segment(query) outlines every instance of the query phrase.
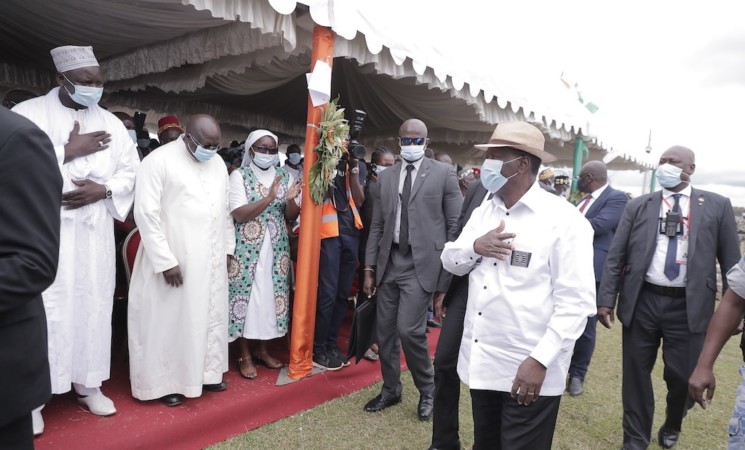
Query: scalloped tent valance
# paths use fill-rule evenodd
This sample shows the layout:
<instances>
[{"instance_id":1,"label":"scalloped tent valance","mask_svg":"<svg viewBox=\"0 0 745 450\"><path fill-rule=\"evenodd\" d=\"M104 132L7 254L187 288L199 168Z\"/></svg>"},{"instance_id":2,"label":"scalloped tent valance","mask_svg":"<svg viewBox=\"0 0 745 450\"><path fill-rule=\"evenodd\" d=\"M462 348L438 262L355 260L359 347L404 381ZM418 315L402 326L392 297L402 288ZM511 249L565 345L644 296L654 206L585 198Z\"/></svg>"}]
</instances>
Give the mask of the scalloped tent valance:
<instances>
[{"instance_id":1,"label":"scalloped tent valance","mask_svg":"<svg viewBox=\"0 0 745 450\"><path fill-rule=\"evenodd\" d=\"M0 7L0 87L20 87L42 93L55 81L49 50L63 44L92 45L107 77L105 104L113 109L120 107L152 111L149 122L154 124L157 114L176 113L184 117L200 111L212 114L222 122L245 130L264 126L299 141L304 132L306 93L304 75L310 63L313 24L328 26L336 33L332 95L341 95L343 107L367 110L369 118L362 136L368 146L391 142L402 119L420 116L430 127L435 148L452 152L461 161L478 156L471 144L487 139L495 123L504 120L527 120L539 126L547 136L549 148L565 163L572 159L574 139L589 141L587 118L575 102L553 102L547 106L525 94L526 90L454 66L446 57L420 39L367 17L356 1L302 0L299 7L294 0L57 0L53 2L30 2L26 0L3 0ZM589 144L592 159L600 159L605 152L600 144Z\"/></svg>"}]
</instances>

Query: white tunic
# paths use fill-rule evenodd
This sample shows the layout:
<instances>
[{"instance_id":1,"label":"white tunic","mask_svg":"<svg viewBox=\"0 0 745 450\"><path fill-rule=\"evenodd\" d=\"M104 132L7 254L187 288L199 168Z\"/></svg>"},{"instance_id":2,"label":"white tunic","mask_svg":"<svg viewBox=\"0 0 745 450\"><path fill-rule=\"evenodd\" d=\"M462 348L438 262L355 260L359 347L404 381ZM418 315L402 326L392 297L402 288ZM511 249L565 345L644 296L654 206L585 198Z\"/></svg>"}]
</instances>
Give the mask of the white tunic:
<instances>
[{"instance_id":1,"label":"white tunic","mask_svg":"<svg viewBox=\"0 0 745 450\"><path fill-rule=\"evenodd\" d=\"M596 314L595 283L593 264L593 231L588 221L566 200L543 190L536 184L508 211L498 194L475 210L457 240L446 244L441 256L444 268L454 274L463 275L470 272L468 302L457 368L461 380L473 389L509 392L520 364L530 356L547 368L540 396L557 396L563 393L575 340L583 333L588 317ZM520 261L501 261L494 258L481 257L473 251L473 241L499 226L501 219L505 222L504 232L517 234L512 241L515 256L526 256Z\"/></svg>"},{"instance_id":2,"label":"white tunic","mask_svg":"<svg viewBox=\"0 0 745 450\"><path fill-rule=\"evenodd\" d=\"M139 159L136 148L120 120L112 114L97 105L79 110L67 108L59 100L58 88L54 88L47 95L29 100L14 107L14 111L28 118L45 131L54 145L63 180L63 193L77 189L72 180L89 179L109 187L113 194L111 198L74 210L61 209L61 232L59 266L55 281L43 294L48 326L49 358L53 393L59 394L71 390L71 381L89 387L96 387L109 378L110 366L111 319L115 281L115 249L112 218L124 221L131 207L134 195L135 172ZM64 163L64 145L68 142L75 121L79 122L80 134L103 130L112 135L108 149Z\"/></svg>"},{"instance_id":3,"label":"white tunic","mask_svg":"<svg viewBox=\"0 0 745 450\"><path fill-rule=\"evenodd\" d=\"M219 383L228 368L228 301L227 256L234 251L234 229L228 206L228 174L220 158L198 163L191 155L181 138L159 148L143 160L137 173L135 220L141 233L142 243L137 253L130 284L128 319L130 362L130 375L133 397L142 400L150 400L176 393L189 397L200 397L203 384ZM179 288L167 285L162 272L179 265L184 282Z\"/></svg>"},{"instance_id":4,"label":"white tunic","mask_svg":"<svg viewBox=\"0 0 745 450\"><path fill-rule=\"evenodd\" d=\"M278 329L273 280L274 258L270 233L266 232L260 251L246 314L242 337L248 339L269 340L283 336ZM233 211L249 203L242 174L237 170L230 174L230 210ZM249 166L261 184L270 187L274 181L276 170L274 166L262 171L251 162ZM292 186L294 178L290 173L288 186Z\"/></svg>"}]
</instances>

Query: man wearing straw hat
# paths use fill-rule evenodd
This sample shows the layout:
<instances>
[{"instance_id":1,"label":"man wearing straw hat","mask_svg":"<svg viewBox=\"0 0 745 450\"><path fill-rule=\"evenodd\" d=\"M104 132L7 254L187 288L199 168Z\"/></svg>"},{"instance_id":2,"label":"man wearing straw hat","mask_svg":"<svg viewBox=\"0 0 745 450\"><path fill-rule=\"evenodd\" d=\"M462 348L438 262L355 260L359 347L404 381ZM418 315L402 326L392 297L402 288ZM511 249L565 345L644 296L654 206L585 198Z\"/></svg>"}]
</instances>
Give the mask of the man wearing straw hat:
<instances>
[{"instance_id":1,"label":"man wearing straw hat","mask_svg":"<svg viewBox=\"0 0 745 450\"><path fill-rule=\"evenodd\" d=\"M536 180L540 164L554 161L555 157L544 150L544 136L535 126L522 122L503 122L498 125L489 142L475 147L486 151L486 159L481 169L481 183L494 196L474 212L456 241L447 243L441 257L445 269L456 275L470 274L468 300L457 371L471 391L473 409L475 449L550 449L560 402L575 340L582 334L588 317L595 313L595 286L592 264L592 227L570 203L541 189Z\"/></svg>"},{"instance_id":2,"label":"man wearing straw hat","mask_svg":"<svg viewBox=\"0 0 745 450\"><path fill-rule=\"evenodd\" d=\"M109 378L110 364L111 319L115 278L115 260L113 219L125 220L133 202L135 170L139 162L137 151L122 122L115 116L98 105L103 91L103 77L91 47L63 46L51 50L59 85L47 94L18 104L13 110L27 117L46 133L52 141L63 180L62 196L60 254L59 265L55 281L43 294L48 326L50 367L53 394L69 392L72 384L78 396L78 401L96 415L107 416L116 413L113 402L100 391L101 383ZM34 412L34 427L37 434L44 430L40 409Z\"/></svg>"}]
</instances>

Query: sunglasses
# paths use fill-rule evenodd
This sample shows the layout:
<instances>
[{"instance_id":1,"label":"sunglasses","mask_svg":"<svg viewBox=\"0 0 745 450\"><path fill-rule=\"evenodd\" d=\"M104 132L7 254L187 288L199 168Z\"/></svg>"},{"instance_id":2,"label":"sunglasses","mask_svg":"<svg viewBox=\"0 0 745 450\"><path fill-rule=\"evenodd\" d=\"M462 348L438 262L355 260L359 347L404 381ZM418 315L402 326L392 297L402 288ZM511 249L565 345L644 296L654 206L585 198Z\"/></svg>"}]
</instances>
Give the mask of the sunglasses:
<instances>
[{"instance_id":1,"label":"sunglasses","mask_svg":"<svg viewBox=\"0 0 745 450\"><path fill-rule=\"evenodd\" d=\"M424 145L426 140L426 138L420 137L410 138L412 137L399 137L400 146L401 145L405 146L412 145Z\"/></svg>"},{"instance_id":2,"label":"sunglasses","mask_svg":"<svg viewBox=\"0 0 745 450\"><path fill-rule=\"evenodd\" d=\"M189 135L190 139L192 140L195 145L200 146L210 151L217 151L221 148L219 144L211 145L210 146L204 145L200 143L191 135Z\"/></svg>"},{"instance_id":3,"label":"sunglasses","mask_svg":"<svg viewBox=\"0 0 745 450\"><path fill-rule=\"evenodd\" d=\"M260 153L265 154L274 154L278 153L278 147L255 146L252 146L252 148Z\"/></svg>"}]
</instances>

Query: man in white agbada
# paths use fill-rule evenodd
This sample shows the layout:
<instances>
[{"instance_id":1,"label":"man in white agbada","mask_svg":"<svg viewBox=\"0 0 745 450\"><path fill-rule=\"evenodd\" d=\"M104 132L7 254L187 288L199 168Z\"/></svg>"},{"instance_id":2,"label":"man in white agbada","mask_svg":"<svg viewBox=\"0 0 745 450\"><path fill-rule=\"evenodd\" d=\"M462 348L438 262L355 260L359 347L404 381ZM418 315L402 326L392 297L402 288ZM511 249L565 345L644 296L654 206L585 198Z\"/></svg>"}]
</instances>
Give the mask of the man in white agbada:
<instances>
[{"instance_id":1,"label":"man in white agbada","mask_svg":"<svg viewBox=\"0 0 745 450\"><path fill-rule=\"evenodd\" d=\"M139 160L136 149L120 120L98 105L103 89L103 78L91 47L64 46L53 49L51 53L57 72L58 86L47 94L18 104L12 110L28 118L46 132L54 145L64 183L61 216L61 237L58 272L55 281L43 294L48 326L49 359L53 394L69 392L72 385L79 396L79 402L95 414L104 416L116 413L113 402L101 393L100 386L110 375L111 318L115 280L115 254L113 219L124 220L133 204L135 173ZM33 414L36 435L44 429L39 407Z\"/></svg>"},{"instance_id":2,"label":"man in white agbada","mask_svg":"<svg viewBox=\"0 0 745 450\"><path fill-rule=\"evenodd\" d=\"M222 391L228 386L221 378L228 369L228 299L227 256L234 252L235 234L228 201L229 191L228 175L221 158L215 158L221 138L219 124L209 115L196 115L191 117L184 134L178 139L162 146L142 161L137 173L137 185L134 215L141 234L142 243L136 256L129 291L128 322L131 384L133 396L140 400L159 399L168 406L180 405L186 397L199 397L203 390Z\"/></svg>"}]
</instances>

